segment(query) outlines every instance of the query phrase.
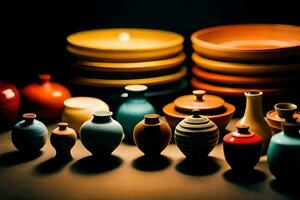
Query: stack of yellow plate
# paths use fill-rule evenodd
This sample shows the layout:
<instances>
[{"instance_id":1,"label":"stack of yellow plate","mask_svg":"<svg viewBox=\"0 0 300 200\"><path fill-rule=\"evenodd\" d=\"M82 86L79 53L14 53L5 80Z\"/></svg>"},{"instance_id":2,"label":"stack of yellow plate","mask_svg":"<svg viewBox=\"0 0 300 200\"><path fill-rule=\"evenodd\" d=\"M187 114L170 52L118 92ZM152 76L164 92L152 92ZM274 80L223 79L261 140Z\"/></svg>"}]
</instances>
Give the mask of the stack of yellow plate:
<instances>
[{"instance_id":1,"label":"stack of yellow plate","mask_svg":"<svg viewBox=\"0 0 300 200\"><path fill-rule=\"evenodd\" d=\"M179 34L171 32L158 30L140 29L121 28L119 29L102 29L79 32L71 35L67 38L68 45L66 50L75 58L72 65L70 81L74 84L84 86L108 88L122 88L126 85L131 84L144 84L150 86L156 86L168 84L173 84L180 81L187 73L187 69L182 65L186 56L182 51L184 38Z\"/></svg>"},{"instance_id":2,"label":"stack of yellow plate","mask_svg":"<svg viewBox=\"0 0 300 200\"><path fill-rule=\"evenodd\" d=\"M266 94L272 95L292 92L297 91L300 68L300 26L269 24L243 24L241 25L231 25L208 28L195 32L191 37L193 47L195 51L192 56L195 65L192 69L193 76L191 80L192 86L198 89L202 89L215 94L226 96L243 96L244 91L253 90L261 90Z\"/></svg>"}]
</instances>

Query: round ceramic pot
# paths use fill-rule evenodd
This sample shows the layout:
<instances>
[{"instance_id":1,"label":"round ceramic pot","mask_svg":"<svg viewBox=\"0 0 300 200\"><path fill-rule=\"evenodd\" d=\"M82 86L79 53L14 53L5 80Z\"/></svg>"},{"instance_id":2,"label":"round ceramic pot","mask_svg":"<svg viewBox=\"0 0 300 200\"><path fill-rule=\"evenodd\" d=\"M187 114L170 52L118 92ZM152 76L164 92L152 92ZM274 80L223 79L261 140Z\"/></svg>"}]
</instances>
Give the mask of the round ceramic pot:
<instances>
[{"instance_id":1,"label":"round ceramic pot","mask_svg":"<svg viewBox=\"0 0 300 200\"><path fill-rule=\"evenodd\" d=\"M62 114L61 119L63 121L68 123L70 127L71 127L75 130L77 134L79 134L79 130L82 124L86 121L92 118L95 111L109 111L109 106L103 101L99 99L90 97L74 97L68 99L64 101L64 105L65 107Z\"/></svg>"},{"instance_id":2,"label":"round ceramic pot","mask_svg":"<svg viewBox=\"0 0 300 200\"><path fill-rule=\"evenodd\" d=\"M299 180L300 176L299 174L300 164L300 156L299 158L300 150L300 123L295 123L283 122L282 125L283 131L273 136L271 139L269 147L267 154L267 159L269 168L271 172L277 179L285 181L292 181Z\"/></svg>"},{"instance_id":3,"label":"round ceramic pot","mask_svg":"<svg viewBox=\"0 0 300 200\"><path fill-rule=\"evenodd\" d=\"M15 86L13 84L2 81L0 81L0 127L3 128L8 128L12 126L16 121L20 106L20 97L19 92Z\"/></svg>"},{"instance_id":4,"label":"round ceramic pot","mask_svg":"<svg viewBox=\"0 0 300 200\"><path fill-rule=\"evenodd\" d=\"M19 122L13 127L11 137L14 145L19 151L30 152L38 151L45 145L48 132L47 127L41 122L35 119L36 115L32 113L27 113L23 115L23 120Z\"/></svg>"},{"instance_id":5,"label":"round ceramic pot","mask_svg":"<svg viewBox=\"0 0 300 200\"><path fill-rule=\"evenodd\" d=\"M71 153L70 151L75 144L77 137L77 135L74 129L68 127L68 123L60 122L62 123L58 123L58 127L53 130L50 139L50 141L53 147L55 148L56 152L56 157L63 158L72 158Z\"/></svg>"},{"instance_id":6,"label":"round ceramic pot","mask_svg":"<svg viewBox=\"0 0 300 200\"><path fill-rule=\"evenodd\" d=\"M22 93L22 98L23 96L25 106L24 110L27 111L35 112L41 119L50 121L59 119L63 110L64 106L64 101L71 97L69 90L64 86L55 82L51 81L51 74L40 74L37 83L32 83L23 88Z\"/></svg>"},{"instance_id":7,"label":"round ceramic pot","mask_svg":"<svg viewBox=\"0 0 300 200\"><path fill-rule=\"evenodd\" d=\"M128 93L128 97L126 101L122 104L120 106L117 111L116 119L121 124L124 129L124 130L126 137L125 139L129 142L133 142L133 131L137 123L141 121L144 117L145 113L146 114L156 113L155 109L144 97L144 93L147 89L147 86L143 85L129 85L125 87L125 89Z\"/></svg>"},{"instance_id":8,"label":"round ceramic pot","mask_svg":"<svg viewBox=\"0 0 300 200\"><path fill-rule=\"evenodd\" d=\"M237 124L236 129L237 127L237 132L232 132L224 136L223 141L223 145L225 157L226 160L233 170L238 171L247 171L253 169L258 162L262 151L262 140L261 136L255 133L249 131L249 126Z\"/></svg>"},{"instance_id":9,"label":"round ceramic pot","mask_svg":"<svg viewBox=\"0 0 300 200\"><path fill-rule=\"evenodd\" d=\"M217 126L213 122L207 118L200 115L200 110L193 110L193 115L187 117L183 120L176 126L175 133L175 141L177 145L181 151L187 158L192 159L198 159L205 158L213 149L218 142L219 134L219 130Z\"/></svg>"},{"instance_id":10,"label":"round ceramic pot","mask_svg":"<svg viewBox=\"0 0 300 200\"><path fill-rule=\"evenodd\" d=\"M82 144L95 156L99 156L99 157L108 155L112 153L120 144L122 140L123 136L123 129L121 125L111 117L113 112L101 111L96 111L94 115L93 119L85 122L80 129L80 135Z\"/></svg>"},{"instance_id":11,"label":"round ceramic pot","mask_svg":"<svg viewBox=\"0 0 300 200\"><path fill-rule=\"evenodd\" d=\"M146 155L158 155L167 147L171 140L172 136L171 128L170 127L167 122L160 120L160 119L158 114L147 114L142 121L139 122L135 127L133 133L135 145Z\"/></svg>"}]
</instances>

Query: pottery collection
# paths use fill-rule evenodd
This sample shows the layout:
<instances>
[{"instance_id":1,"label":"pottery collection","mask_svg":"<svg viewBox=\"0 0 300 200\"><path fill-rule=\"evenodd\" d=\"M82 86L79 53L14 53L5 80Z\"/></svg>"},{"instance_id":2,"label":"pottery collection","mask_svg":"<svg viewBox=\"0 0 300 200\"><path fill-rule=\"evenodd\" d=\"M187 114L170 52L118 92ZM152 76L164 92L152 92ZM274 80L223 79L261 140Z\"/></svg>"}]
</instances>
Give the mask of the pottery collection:
<instances>
[{"instance_id":1,"label":"pottery collection","mask_svg":"<svg viewBox=\"0 0 300 200\"><path fill-rule=\"evenodd\" d=\"M145 155L149 156L153 156L158 155L167 147L171 140L172 136L171 128L169 127L168 123L160 119L160 116L157 114L147 114L143 117L145 118L137 124L134 129L133 134L134 141L136 145Z\"/></svg>"},{"instance_id":2,"label":"pottery collection","mask_svg":"<svg viewBox=\"0 0 300 200\"><path fill-rule=\"evenodd\" d=\"M112 112L106 111L96 111L93 115L92 119L87 121L81 126L80 131L80 135L81 141L87 150L91 152L94 156L99 157L107 156L111 154L120 144L123 138L124 133L121 125L116 120L112 119Z\"/></svg>"},{"instance_id":3,"label":"pottery collection","mask_svg":"<svg viewBox=\"0 0 300 200\"><path fill-rule=\"evenodd\" d=\"M262 138L259 134L249 131L249 125L236 124L237 131L229 133L223 139L223 146L225 158L226 160L233 170L242 172L252 170L259 160L261 155L262 149L262 145L263 143Z\"/></svg>"},{"instance_id":4,"label":"pottery collection","mask_svg":"<svg viewBox=\"0 0 300 200\"><path fill-rule=\"evenodd\" d=\"M60 122L59 124L58 122L58 127L53 130L51 135L50 138L51 145L55 148L56 152L56 157L59 158L64 158L69 159L67 158L72 158L71 153L70 151L75 144L76 143L77 135L74 129L68 127L68 123Z\"/></svg>"},{"instance_id":5,"label":"pottery collection","mask_svg":"<svg viewBox=\"0 0 300 200\"><path fill-rule=\"evenodd\" d=\"M121 104L117 111L116 116L117 121L122 125L126 137L125 139L129 142L133 142L133 131L137 123L141 121L144 117L145 114L149 114L156 113L156 110L144 96L144 92L147 90L147 86L143 85L129 85L124 88L128 92L128 96L126 100L123 104Z\"/></svg>"},{"instance_id":6,"label":"pottery collection","mask_svg":"<svg viewBox=\"0 0 300 200\"><path fill-rule=\"evenodd\" d=\"M251 128L249 130L259 134L263 139L263 143L262 154L266 155L268 147L268 146L272 135L271 130L264 118L264 115L262 109L262 100L263 92L259 91L248 91L250 92L245 92L246 102L246 106L245 111L243 116L238 123L242 124L247 125Z\"/></svg>"},{"instance_id":7,"label":"pottery collection","mask_svg":"<svg viewBox=\"0 0 300 200\"><path fill-rule=\"evenodd\" d=\"M15 125L12 130L11 137L12 141L14 145L19 151L24 152L34 152L38 151L45 145L48 133L47 127L40 121L39 121L35 119L37 115L33 113L25 113L27 114L23 114L23 120L22 120Z\"/></svg>"},{"instance_id":8,"label":"pottery collection","mask_svg":"<svg viewBox=\"0 0 300 200\"><path fill-rule=\"evenodd\" d=\"M109 106L103 101L99 99L91 97L73 97L64 101L64 109L61 116L61 120L68 123L70 127L74 129L75 130L77 134L79 134L79 130L82 124L86 121L92 118L95 111L109 111Z\"/></svg>"},{"instance_id":9,"label":"pottery collection","mask_svg":"<svg viewBox=\"0 0 300 200\"><path fill-rule=\"evenodd\" d=\"M192 116L189 116L184 119L176 126L175 133L175 141L178 147L183 154L189 159L201 159L207 157L209 153L213 150L217 143L219 138L219 130L215 123L205 117L200 115L201 111L195 109Z\"/></svg>"},{"instance_id":10,"label":"pottery collection","mask_svg":"<svg viewBox=\"0 0 300 200\"><path fill-rule=\"evenodd\" d=\"M24 109L37 114L39 117L41 119L50 121L59 119L63 110L64 106L64 101L72 96L71 95L70 91L64 86L58 83L51 81L51 74L41 74L38 76L39 80L35 83L31 83L24 87L22 91L22 96L24 99L24 105L25 103Z\"/></svg>"},{"instance_id":11,"label":"pottery collection","mask_svg":"<svg viewBox=\"0 0 300 200\"><path fill-rule=\"evenodd\" d=\"M13 84L0 80L0 128L4 128L12 126L16 122L18 113L20 108L20 96L19 92L15 86Z\"/></svg>"}]
</instances>

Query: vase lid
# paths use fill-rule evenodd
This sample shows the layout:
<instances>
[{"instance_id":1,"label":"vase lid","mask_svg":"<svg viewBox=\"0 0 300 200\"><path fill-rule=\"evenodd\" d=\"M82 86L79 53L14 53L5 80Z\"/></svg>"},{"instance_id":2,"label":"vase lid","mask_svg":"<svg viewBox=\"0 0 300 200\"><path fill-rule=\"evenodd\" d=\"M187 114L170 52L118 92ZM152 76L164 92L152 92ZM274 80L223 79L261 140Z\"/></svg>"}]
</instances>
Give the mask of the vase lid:
<instances>
[{"instance_id":1,"label":"vase lid","mask_svg":"<svg viewBox=\"0 0 300 200\"><path fill-rule=\"evenodd\" d=\"M186 95L179 97L174 101L175 105L175 106L179 111L192 113L191 112L195 109L199 109L202 111L215 110L223 107L225 103L225 101L220 97L214 95L206 94L206 91L202 90L194 90L192 95Z\"/></svg>"}]
</instances>

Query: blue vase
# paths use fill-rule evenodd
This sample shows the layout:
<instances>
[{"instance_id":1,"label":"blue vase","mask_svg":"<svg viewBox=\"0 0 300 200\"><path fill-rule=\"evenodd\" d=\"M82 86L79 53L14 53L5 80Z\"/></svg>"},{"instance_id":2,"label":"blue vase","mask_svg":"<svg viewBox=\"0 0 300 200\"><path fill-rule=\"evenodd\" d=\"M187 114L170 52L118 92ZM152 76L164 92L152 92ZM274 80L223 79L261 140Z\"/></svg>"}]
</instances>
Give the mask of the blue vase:
<instances>
[{"instance_id":1,"label":"blue vase","mask_svg":"<svg viewBox=\"0 0 300 200\"><path fill-rule=\"evenodd\" d=\"M133 142L133 132L134 128L136 125L138 123L143 119L145 114L151 114L156 113L155 109L144 97L144 93L147 89L147 86L141 85L129 85L125 87L125 89L128 93L128 97L126 101L118 108L116 117L117 121L119 121L124 129L124 134L125 132L126 137L125 139L129 142Z\"/></svg>"},{"instance_id":2,"label":"blue vase","mask_svg":"<svg viewBox=\"0 0 300 200\"><path fill-rule=\"evenodd\" d=\"M290 181L295 180L299 180L300 176L299 174L300 166L300 132L299 134L300 124L296 123L283 122L282 127L283 131L273 136L271 139L269 147L267 154L267 159L270 171L278 180L286 180Z\"/></svg>"},{"instance_id":3,"label":"blue vase","mask_svg":"<svg viewBox=\"0 0 300 200\"><path fill-rule=\"evenodd\" d=\"M106 111L96 111L93 115L93 119L87 121L81 126L80 131L80 135L81 141L85 148L89 151L95 156L103 157L111 154L120 144L124 135L122 126L118 122L112 118L112 112Z\"/></svg>"},{"instance_id":4,"label":"blue vase","mask_svg":"<svg viewBox=\"0 0 300 200\"><path fill-rule=\"evenodd\" d=\"M48 131L46 126L41 122L35 119L36 115L32 113L27 113L23 115L23 120L19 122L13 127L12 132L12 141L14 145L19 151L26 152L31 152L38 151L45 145L47 137Z\"/></svg>"}]
</instances>

